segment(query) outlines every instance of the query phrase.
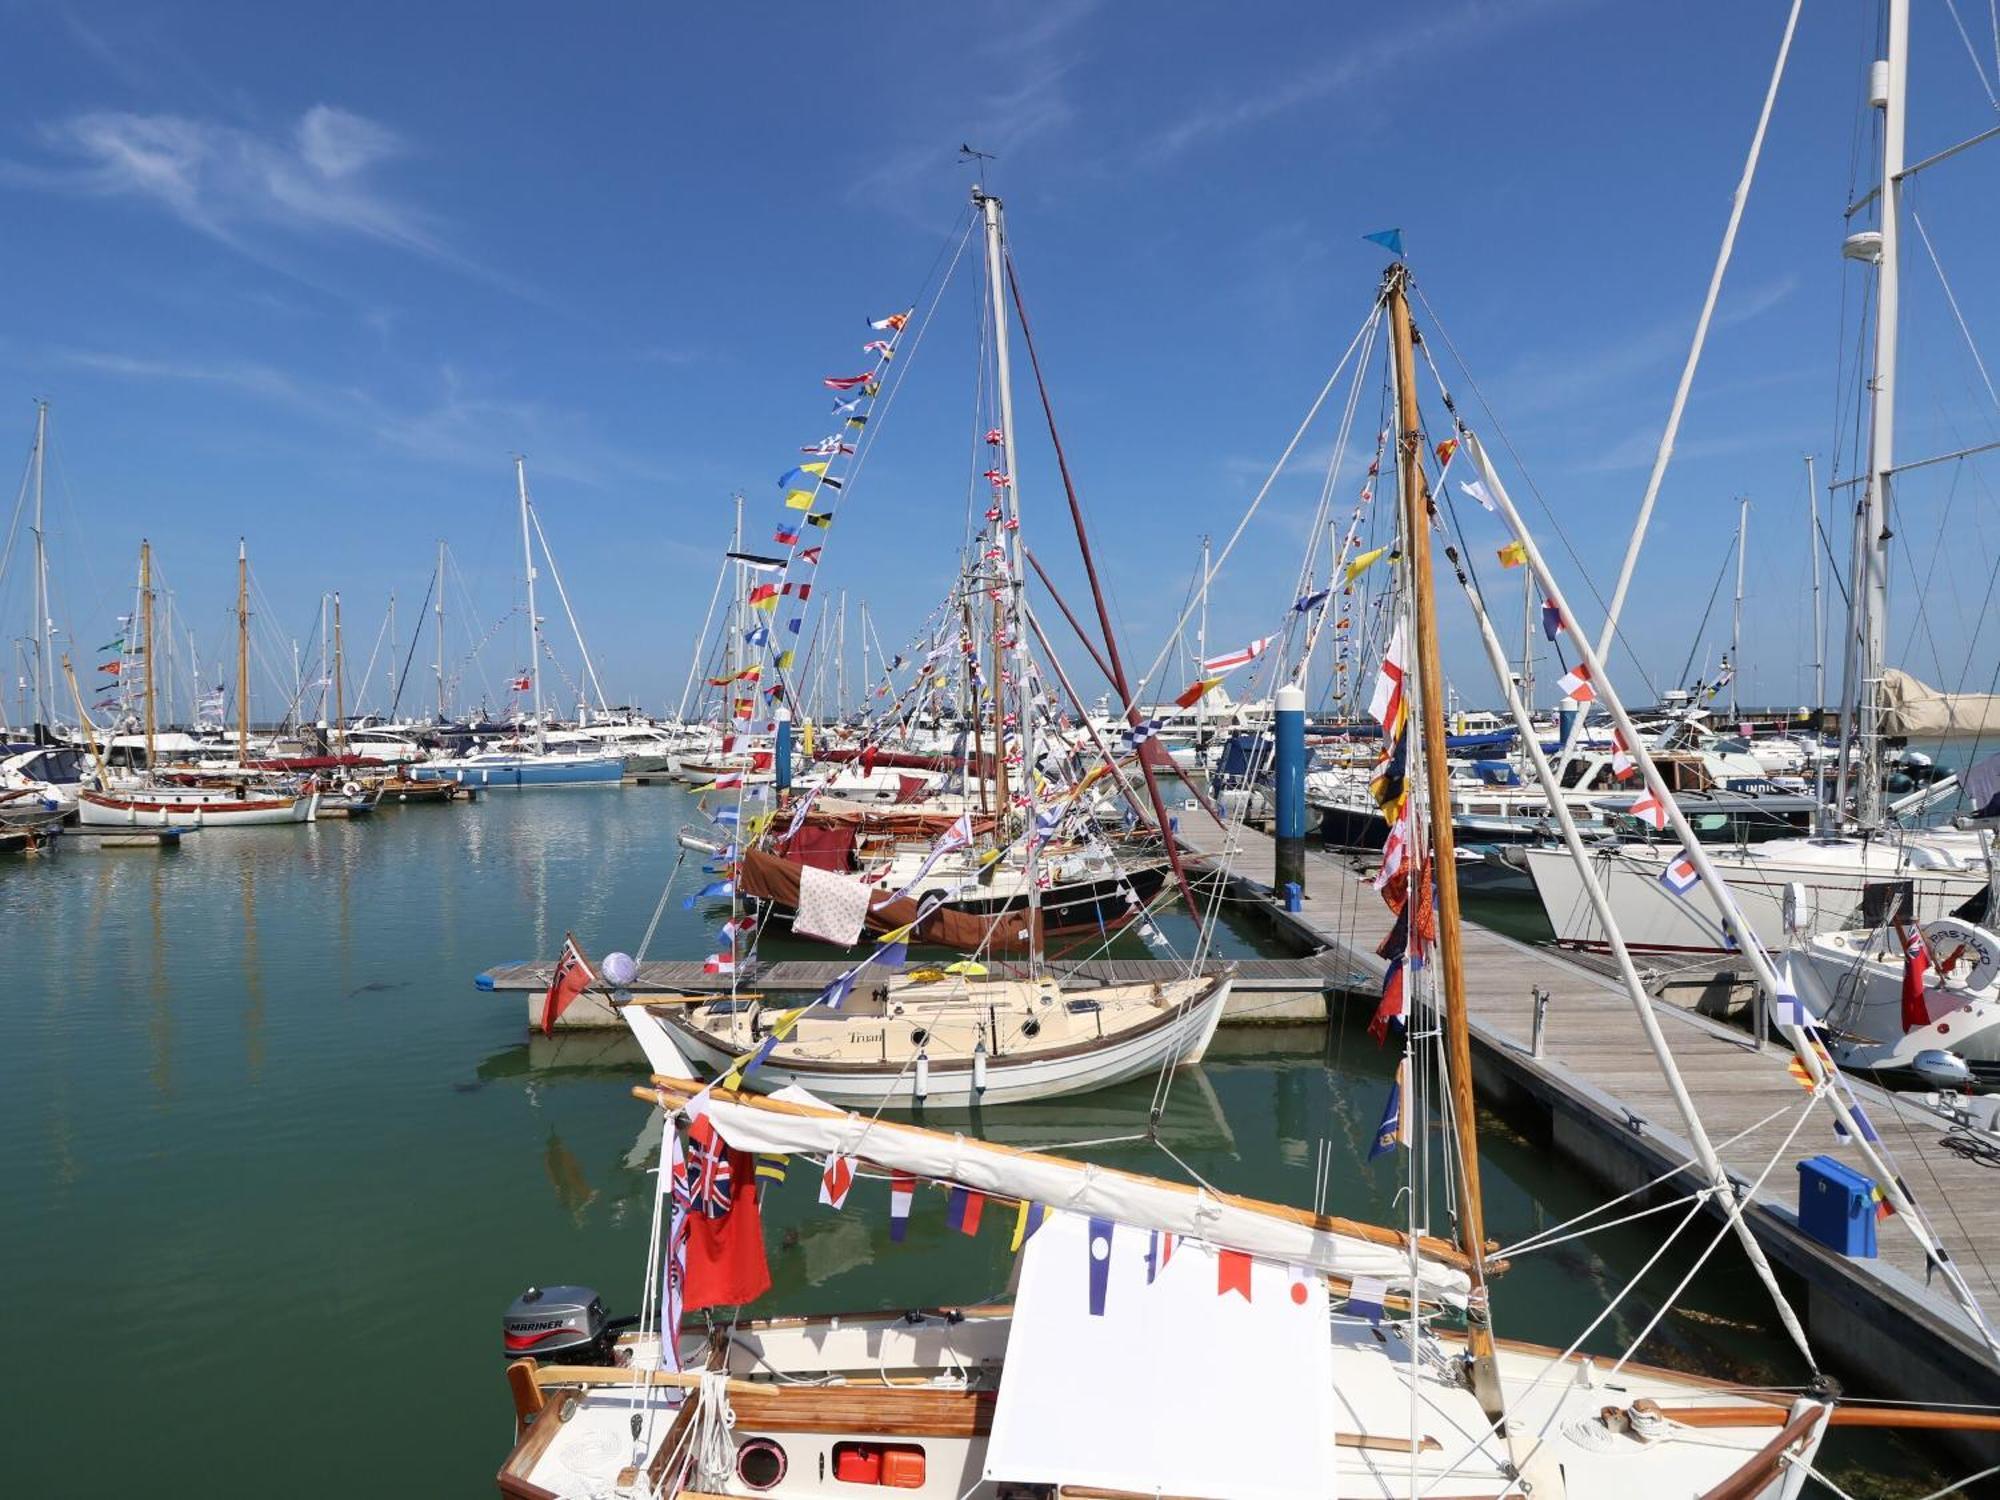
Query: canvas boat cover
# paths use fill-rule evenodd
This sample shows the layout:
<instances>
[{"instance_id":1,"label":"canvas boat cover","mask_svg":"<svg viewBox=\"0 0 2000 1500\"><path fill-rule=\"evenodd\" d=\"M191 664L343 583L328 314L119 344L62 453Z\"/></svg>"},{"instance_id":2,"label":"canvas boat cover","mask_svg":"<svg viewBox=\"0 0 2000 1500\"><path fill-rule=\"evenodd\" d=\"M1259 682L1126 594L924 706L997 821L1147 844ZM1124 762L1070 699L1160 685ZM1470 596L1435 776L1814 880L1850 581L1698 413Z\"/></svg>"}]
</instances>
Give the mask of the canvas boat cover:
<instances>
[{"instance_id":1,"label":"canvas boat cover","mask_svg":"<svg viewBox=\"0 0 2000 1500\"><path fill-rule=\"evenodd\" d=\"M1161 1265L1157 1239L1145 1231L1055 1213L1026 1244L983 1476L990 1482L1075 1486L1135 1494L1261 1500L1327 1500L1339 1493L1328 1296L1324 1279L1256 1258L1234 1276L1222 1277L1218 1252L1203 1243L1178 1244Z\"/></svg>"}]
</instances>

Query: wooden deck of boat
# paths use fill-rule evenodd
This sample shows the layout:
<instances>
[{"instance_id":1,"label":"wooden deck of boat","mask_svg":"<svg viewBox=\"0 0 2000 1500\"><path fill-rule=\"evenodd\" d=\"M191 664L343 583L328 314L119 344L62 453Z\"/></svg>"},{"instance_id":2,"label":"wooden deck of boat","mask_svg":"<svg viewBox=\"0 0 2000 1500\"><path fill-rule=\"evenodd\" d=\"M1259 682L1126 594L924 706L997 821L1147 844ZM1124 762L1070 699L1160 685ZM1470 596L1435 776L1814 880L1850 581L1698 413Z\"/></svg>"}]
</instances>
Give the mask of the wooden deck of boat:
<instances>
[{"instance_id":1,"label":"wooden deck of boat","mask_svg":"<svg viewBox=\"0 0 2000 1500\"><path fill-rule=\"evenodd\" d=\"M1879 1257L1859 1260L1827 1250L1798 1229L1798 1161L1826 1152L1866 1173L1857 1150L1835 1139L1830 1108L1817 1105L1788 1143L1806 1099L1787 1071L1790 1050L1677 1005L1653 1002L1705 1127L1731 1174L1750 1195L1749 1219L1774 1262L1802 1278L1810 1292L1795 1301L1822 1357L1882 1394L1929 1400L2000 1402L2000 1365L1947 1293L1930 1285L1921 1249L1893 1217L1878 1224ZM1639 1187L1691 1158L1679 1115L1618 980L1568 956L1468 924L1462 935L1477 1083L1483 1101L1546 1110L1553 1148L1620 1192ZM1910 1099L1857 1083L1856 1088L1902 1179L1984 1306L2000 1310L2000 1174L1944 1146L1948 1124ZM1386 965L1373 951L1390 927L1390 913L1354 862L1308 844L1303 912L1285 914L1269 894L1276 842L1264 833L1235 829L1232 890L1307 942L1326 946L1326 959L1380 979ZM1208 860L1221 860L1226 836L1206 815L1182 815L1182 843ZM1531 1046L1536 989L1549 994L1541 1056ZM1685 1175L1669 1191L1679 1197L1695 1186ZM1701 1245L1722 1226L1692 1231Z\"/></svg>"}]
</instances>

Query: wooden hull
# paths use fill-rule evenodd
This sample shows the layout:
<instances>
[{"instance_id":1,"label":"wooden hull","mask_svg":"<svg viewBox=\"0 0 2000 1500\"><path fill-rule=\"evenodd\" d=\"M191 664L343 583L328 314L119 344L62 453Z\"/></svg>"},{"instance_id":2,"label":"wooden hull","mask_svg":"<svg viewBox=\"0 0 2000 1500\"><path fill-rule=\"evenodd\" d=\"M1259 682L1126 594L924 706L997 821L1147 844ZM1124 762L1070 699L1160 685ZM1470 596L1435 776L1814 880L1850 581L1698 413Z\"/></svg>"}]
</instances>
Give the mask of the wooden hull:
<instances>
[{"instance_id":1,"label":"wooden hull","mask_svg":"<svg viewBox=\"0 0 2000 1500\"><path fill-rule=\"evenodd\" d=\"M83 827L144 829L149 828L209 829L310 822L316 817L319 794L274 798L206 798L189 795L142 792L129 797L85 790L79 798L78 818Z\"/></svg>"}]
</instances>

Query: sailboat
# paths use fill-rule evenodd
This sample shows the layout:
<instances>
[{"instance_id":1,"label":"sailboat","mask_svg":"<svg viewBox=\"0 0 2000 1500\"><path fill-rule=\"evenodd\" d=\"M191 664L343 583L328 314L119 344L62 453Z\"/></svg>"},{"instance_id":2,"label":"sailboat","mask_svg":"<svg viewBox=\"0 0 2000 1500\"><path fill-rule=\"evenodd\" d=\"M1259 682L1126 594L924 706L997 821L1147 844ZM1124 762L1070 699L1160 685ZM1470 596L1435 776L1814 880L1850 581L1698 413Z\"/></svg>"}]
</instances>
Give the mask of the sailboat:
<instances>
[{"instance_id":1,"label":"sailboat","mask_svg":"<svg viewBox=\"0 0 2000 1500\"><path fill-rule=\"evenodd\" d=\"M1854 512L1838 783L1828 827L1811 837L1775 840L1716 857L1761 942L1775 949L1787 942L1786 899L1795 886L1804 892L1802 919L1815 932L1859 926L1867 891L1886 882L1909 883L1914 921L1924 925L1983 901L1993 874L1991 856L1974 831L1896 827L1885 804L1884 742L1904 679L1886 667L1891 493L1899 470L1895 455L1897 372L1900 332L1900 242L1907 171L1904 153L1909 48L1907 4L1892 0L1885 58L1871 70L1868 105L1881 113L1879 186L1868 196L1878 204L1879 228L1851 233L1842 248L1847 258L1875 266L1873 378L1868 383L1869 434L1860 502ZM1621 932L1634 948L1691 952L1723 951L1722 933L1661 881L1676 852L1672 846L1625 842L1603 850L1596 861ZM1595 949L1607 943L1564 852L1551 848L1526 851L1526 863L1558 943ZM1840 823L1852 789L1853 820Z\"/></svg>"},{"instance_id":2,"label":"sailboat","mask_svg":"<svg viewBox=\"0 0 2000 1500\"><path fill-rule=\"evenodd\" d=\"M533 691L532 746L476 750L455 757L429 761L411 767L409 775L419 780L449 780L474 789L511 789L554 786L595 786L620 784L624 774L623 760L591 742L578 753L551 752L543 706L542 675L543 648L540 618L535 607L536 570L531 534L531 508L523 458L516 456L515 467L527 597L531 655L524 682L517 678L515 686Z\"/></svg>"},{"instance_id":3,"label":"sailboat","mask_svg":"<svg viewBox=\"0 0 2000 1500\"><path fill-rule=\"evenodd\" d=\"M1497 1338L1497 1250L1485 1237L1444 741L1443 696L1407 271L1396 264L1377 303L1392 325L1407 620L1415 647L1390 733L1408 736L1411 902L1435 874L1434 932L1417 909L1409 924L1415 967L1403 1076L1438 1066L1442 1135L1459 1191L1449 1240L1426 1233L1419 1191L1402 1227L1375 1225L1236 1196L1211 1182L1170 1182L839 1109L796 1087L769 1098L660 1073L633 1094L670 1117L640 1313L621 1333L589 1287L534 1287L510 1308L503 1329L518 1436L497 1477L502 1494L817 1495L883 1485L944 1497L1228 1497L1243 1500L1315 1500L1338 1495L1741 1500L1794 1500L1830 1426L1912 1424L2000 1430L1994 1414L1879 1407L1742 1387L1688 1373ZM821 1201L853 1214L871 1175L890 1178L892 1224L932 1185L946 1189L957 1228L989 1202L1014 1213L1019 1269L1007 1304L751 1319L730 1310L768 1287L757 1212L762 1164L782 1157L822 1161ZM1735 1225L1790 1330L1798 1326L1741 1219ZM1709 1182L1728 1188L1696 1119L1692 1139ZM703 1306L713 1321L703 1335L684 1316ZM651 1017L627 1011L643 1044ZM1650 1033L1672 1082L1672 1054Z\"/></svg>"},{"instance_id":4,"label":"sailboat","mask_svg":"<svg viewBox=\"0 0 2000 1500\"><path fill-rule=\"evenodd\" d=\"M736 976L760 920L744 913L746 895L790 917L793 931L849 946L869 932L881 945L812 1003L789 1010L744 1003L737 993L668 1002L656 1011L678 1049L715 1075L751 1076L759 1089L801 1083L827 1099L955 1106L1025 1100L1081 1091L1199 1060L1213 1035L1234 983L1230 965L1146 984L1071 984L1059 980L1046 962L1049 942L1067 932L1100 940L1137 918L1165 882L1163 870L1090 869L1052 843L1086 783L1055 799L1056 752L1029 656L1025 584L1001 205L984 194L977 201L985 235L994 372L988 441L992 498L980 555L992 621L991 765L992 845L976 854L971 810L963 811L924 852L874 872L876 884L793 857L746 847L730 861L730 917L714 967ZM939 944L976 956L943 969L905 972L908 944ZM725 832L749 838L758 815L739 774ZM1004 954L1023 960L1022 974L994 976L979 959ZM794 813L793 843L812 815L802 802ZM970 629L971 606L961 600L958 611ZM739 1059L753 1053L759 1065L745 1071ZM772 595L790 585L760 584Z\"/></svg>"},{"instance_id":5,"label":"sailboat","mask_svg":"<svg viewBox=\"0 0 2000 1500\"><path fill-rule=\"evenodd\" d=\"M142 636L137 654L143 669L144 776L113 780L104 764L72 670L65 659L65 669L93 758L98 764L98 785L79 792L78 817L81 826L104 828L220 828L308 822L315 818L319 799L317 790L295 791L288 784L271 787L240 778L225 786L164 780L157 752L158 735L154 643L154 593L150 543L141 541L138 587ZM247 762L249 733L247 607L247 551L239 543L238 652L238 762Z\"/></svg>"}]
</instances>

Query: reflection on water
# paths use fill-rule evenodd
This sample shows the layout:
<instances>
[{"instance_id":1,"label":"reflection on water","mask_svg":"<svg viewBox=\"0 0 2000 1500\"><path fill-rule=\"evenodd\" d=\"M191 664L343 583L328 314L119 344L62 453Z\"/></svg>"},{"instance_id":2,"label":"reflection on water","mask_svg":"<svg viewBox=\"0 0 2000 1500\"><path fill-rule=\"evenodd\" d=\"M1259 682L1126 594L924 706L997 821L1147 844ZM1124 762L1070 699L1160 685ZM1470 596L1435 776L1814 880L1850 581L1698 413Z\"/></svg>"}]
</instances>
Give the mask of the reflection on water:
<instances>
[{"instance_id":1,"label":"reflection on water","mask_svg":"<svg viewBox=\"0 0 2000 1500\"><path fill-rule=\"evenodd\" d=\"M374 1430L381 1386L353 1376L388 1357L423 1384L417 1425L395 1444L395 1494L488 1494L509 1411L494 1334L499 1311L527 1282L582 1281L633 1312L657 1185L658 1123L628 1093L644 1062L622 1036L524 1037L521 997L475 992L471 976L490 963L551 953L567 929L592 953L636 946L671 870L688 799L664 787L495 795L469 807L386 807L370 820L195 835L179 852L106 851L0 865L0 922L17 987L8 1045L0 1050L1 1279L28 1307L61 1311L66 1336L36 1344L37 1378L12 1384L14 1421L39 1436L10 1454L9 1492L72 1495L113 1488L84 1467L113 1412L127 1451L189 1455L204 1495L260 1494L274 1471L297 1497L382 1491L381 1451L354 1433ZM1149 1140L1150 1079L1080 1099L954 1116L952 1127L1039 1151L1094 1141L1092 1160L1172 1176L1178 1157L1217 1186L1309 1205L1320 1157L1330 1155L1329 1211L1401 1223L1397 1161L1366 1162L1390 1065L1355 1023L1324 1031L1224 1031L1203 1067L1175 1078ZM775 1310L974 1301L1006 1288L1011 1215L993 1211L976 1239L946 1229L942 1193L922 1193L904 1245L887 1241L887 1184L864 1180L839 1214L817 1204L817 1172L801 1161L767 1199ZM1566 1344L1654 1246L1643 1224L1520 1260L1495 1292L1501 1331ZM1729 1243L1648 1345L1649 1356L1767 1378L1799 1378ZM1505 1243L1570 1216L1594 1199L1535 1142L1484 1120L1489 1231ZM1610 1351L1638 1332L1691 1261L1676 1252L1591 1342ZM707 952L710 920L670 900L654 952ZM1833 1461L1912 1466L1906 1451L1841 1434ZM1221 952L1256 953L1254 930L1223 926ZM1186 948L1192 926L1169 913L1161 923Z\"/></svg>"}]
</instances>

